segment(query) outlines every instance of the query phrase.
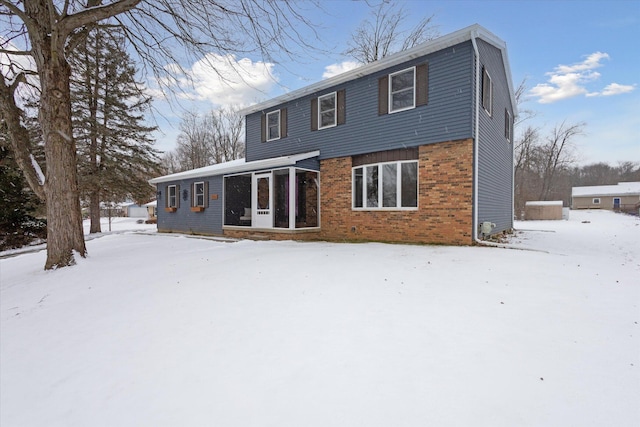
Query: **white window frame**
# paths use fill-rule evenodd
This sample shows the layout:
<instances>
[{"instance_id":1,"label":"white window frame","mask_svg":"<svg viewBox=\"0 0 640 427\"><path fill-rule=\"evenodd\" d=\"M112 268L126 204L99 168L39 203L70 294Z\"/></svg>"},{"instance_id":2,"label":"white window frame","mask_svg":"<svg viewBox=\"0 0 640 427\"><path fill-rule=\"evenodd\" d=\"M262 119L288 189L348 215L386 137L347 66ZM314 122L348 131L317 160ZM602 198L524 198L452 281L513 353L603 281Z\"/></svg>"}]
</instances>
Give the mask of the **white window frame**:
<instances>
[{"instance_id":1,"label":"white window frame","mask_svg":"<svg viewBox=\"0 0 640 427\"><path fill-rule=\"evenodd\" d=\"M269 141L277 140L281 138L280 131L281 133L281 116L280 111L279 109L270 112L266 114L265 123L266 140ZM270 129L271 127L269 123L269 119L271 115L277 115L277 137L270 138Z\"/></svg>"},{"instance_id":2,"label":"white window frame","mask_svg":"<svg viewBox=\"0 0 640 427\"><path fill-rule=\"evenodd\" d=\"M493 99L493 89L492 78L484 65L482 69L483 70L482 83L482 104L483 108L487 114L491 117L492 115L492 111L493 107L492 103ZM485 87L485 75L488 80L488 94L486 94ZM488 110L485 106L485 96L488 96Z\"/></svg>"},{"instance_id":3,"label":"white window frame","mask_svg":"<svg viewBox=\"0 0 640 427\"><path fill-rule=\"evenodd\" d=\"M177 199L179 196L177 193L177 189L176 185L169 185L167 188L167 207L172 208L176 208L177 206ZM172 188L174 193L171 197L171 192ZM173 204L172 202L172 198L173 196Z\"/></svg>"},{"instance_id":4,"label":"white window frame","mask_svg":"<svg viewBox=\"0 0 640 427\"><path fill-rule=\"evenodd\" d=\"M205 205L205 186L204 181L200 181L202 182L195 182L193 185L194 196L193 199L193 206L196 207L204 207ZM197 190L198 190L198 186L201 186L201 193L199 194ZM198 198L199 197L203 198L202 199L202 203L199 203Z\"/></svg>"},{"instance_id":5,"label":"white window frame","mask_svg":"<svg viewBox=\"0 0 640 427\"><path fill-rule=\"evenodd\" d=\"M599 198L593 198L592 203L595 204L601 204L601 199Z\"/></svg>"},{"instance_id":6,"label":"white window frame","mask_svg":"<svg viewBox=\"0 0 640 427\"><path fill-rule=\"evenodd\" d=\"M414 66L389 74L388 83L388 110L390 114L393 113L404 111L415 108L416 104L416 67ZM410 90L407 88L394 92L392 91L392 87L393 77L402 74L406 73L411 71L413 74L413 84L411 88L413 92L413 99L412 105L400 108L393 110L393 100L394 94L405 91Z\"/></svg>"},{"instance_id":7,"label":"white window frame","mask_svg":"<svg viewBox=\"0 0 640 427\"><path fill-rule=\"evenodd\" d=\"M395 211L402 210L418 210L419 206L419 164L418 160L403 160L396 161L366 164L352 167L352 210L362 211L375 210ZM402 202L402 164L416 163L416 206L401 206ZM384 165L396 164L396 206L382 206L384 202ZM378 167L378 207L373 207L367 206L367 167ZM357 190L355 175L357 169L362 169L362 187ZM363 207L355 207L356 196L356 191L361 191Z\"/></svg>"},{"instance_id":8,"label":"white window frame","mask_svg":"<svg viewBox=\"0 0 640 427\"><path fill-rule=\"evenodd\" d=\"M337 126L337 91L332 93L326 94L318 97L317 101L318 103L318 129L324 129ZM322 113L331 112L329 111L334 111L333 123L328 125L322 126ZM332 96L334 101L333 104L334 105L333 109L326 110L322 111L322 99L328 98Z\"/></svg>"},{"instance_id":9,"label":"white window frame","mask_svg":"<svg viewBox=\"0 0 640 427\"><path fill-rule=\"evenodd\" d=\"M507 110L505 108L505 121L506 119L505 128L505 136L508 142L511 142L512 138L512 118L511 113Z\"/></svg>"}]
</instances>

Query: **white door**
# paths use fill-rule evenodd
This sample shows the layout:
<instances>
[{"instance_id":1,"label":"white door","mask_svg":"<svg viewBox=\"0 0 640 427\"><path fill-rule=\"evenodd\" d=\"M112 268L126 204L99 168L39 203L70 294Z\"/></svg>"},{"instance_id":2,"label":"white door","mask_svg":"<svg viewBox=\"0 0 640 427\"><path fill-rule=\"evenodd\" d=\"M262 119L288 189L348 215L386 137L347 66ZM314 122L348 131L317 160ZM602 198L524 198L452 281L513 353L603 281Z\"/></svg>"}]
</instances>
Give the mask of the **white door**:
<instances>
[{"instance_id":1,"label":"white door","mask_svg":"<svg viewBox=\"0 0 640 427\"><path fill-rule=\"evenodd\" d=\"M273 208L272 173L268 173L254 174L252 183L253 187L252 191L253 197L252 205L253 209L252 216L252 227L257 228L273 228Z\"/></svg>"}]
</instances>

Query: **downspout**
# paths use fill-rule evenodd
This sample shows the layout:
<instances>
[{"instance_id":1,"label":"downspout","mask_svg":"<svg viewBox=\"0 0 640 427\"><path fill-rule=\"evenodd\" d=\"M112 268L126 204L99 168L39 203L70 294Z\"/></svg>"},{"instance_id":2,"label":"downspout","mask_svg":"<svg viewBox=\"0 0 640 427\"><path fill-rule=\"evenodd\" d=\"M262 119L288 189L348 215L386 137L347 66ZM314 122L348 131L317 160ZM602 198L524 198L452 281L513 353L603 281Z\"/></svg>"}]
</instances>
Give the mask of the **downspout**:
<instances>
[{"instance_id":1,"label":"downspout","mask_svg":"<svg viewBox=\"0 0 640 427\"><path fill-rule=\"evenodd\" d=\"M471 32L471 40L473 47L476 61L475 96L474 150L473 181L473 212L474 210L472 225L473 229L472 232L474 241L479 244L485 244L478 237L478 187L479 143L480 94L480 69L479 52L476 41L478 34L476 29Z\"/></svg>"}]
</instances>

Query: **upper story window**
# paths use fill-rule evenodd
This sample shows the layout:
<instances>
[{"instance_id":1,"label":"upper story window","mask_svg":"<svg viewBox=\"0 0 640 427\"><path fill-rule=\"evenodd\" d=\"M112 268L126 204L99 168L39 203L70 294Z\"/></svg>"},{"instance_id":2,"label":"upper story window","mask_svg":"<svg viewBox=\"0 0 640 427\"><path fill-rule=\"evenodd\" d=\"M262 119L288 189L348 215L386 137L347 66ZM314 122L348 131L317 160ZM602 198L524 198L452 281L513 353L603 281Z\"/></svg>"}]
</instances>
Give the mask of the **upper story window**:
<instances>
[{"instance_id":1,"label":"upper story window","mask_svg":"<svg viewBox=\"0 0 640 427\"><path fill-rule=\"evenodd\" d=\"M275 110L262 115L261 120L261 140L262 142L275 140L287 137L287 108L280 108L282 109Z\"/></svg>"},{"instance_id":2,"label":"upper story window","mask_svg":"<svg viewBox=\"0 0 640 427\"><path fill-rule=\"evenodd\" d=\"M482 105L485 111L491 116L492 114L492 109L493 87L490 75L488 73L485 67L483 67L482 86Z\"/></svg>"},{"instance_id":3,"label":"upper story window","mask_svg":"<svg viewBox=\"0 0 640 427\"><path fill-rule=\"evenodd\" d=\"M280 138L280 110L279 110L268 113L266 116L267 128L267 141L275 140Z\"/></svg>"},{"instance_id":4,"label":"upper story window","mask_svg":"<svg viewBox=\"0 0 640 427\"><path fill-rule=\"evenodd\" d=\"M353 168L352 176L353 190L353 196L352 201L354 209L364 209L368 210L377 209L399 210L404 209L415 209L418 205L418 161L400 161L370 164Z\"/></svg>"},{"instance_id":5,"label":"upper story window","mask_svg":"<svg viewBox=\"0 0 640 427\"><path fill-rule=\"evenodd\" d=\"M428 104L428 63L425 62L416 66L383 76L379 78L378 87L378 114L381 115L407 110Z\"/></svg>"},{"instance_id":6,"label":"upper story window","mask_svg":"<svg viewBox=\"0 0 640 427\"><path fill-rule=\"evenodd\" d=\"M338 126L346 123L346 111L345 90L343 89L335 92L312 98L311 101L311 130L315 131L322 129Z\"/></svg>"},{"instance_id":7,"label":"upper story window","mask_svg":"<svg viewBox=\"0 0 640 427\"><path fill-rule=\"evenodd\" d=\"M389 77L389 111L391 113L408 109L415 107L415 67L391 74Z\"/></svg>"},{"instance_id":8,"label":"upper story window","mask_svg":"<svg viewBox=\"0 0 640 427\"><path fill-rule=\"evenodd\" d=\"M197 182L193 184L193 206L198 207L205 207L205 182Z\"/></svg>"},{"instance_id":9,"label":"upper story window","mask_svg":"<svg viewBox=\"0 0 640 427\"><path fill-rule=\"evenodd\" d=\"M512 139L512 128L513 126L512 121L512 117L510 113L506 108L505 110L505 130L504 128L505 137L509 143Z\"/></svg>"},{"instance_id":10,"label":"upper story window","mask_svg":"<svg viewBox=\"0 0 640 427\"><path fill-rule=\"evenodd\" d=\"M318 117L319 129L336 126L337 124L337 111L336 92L329 94L325 95L318 98Z\"/></svg>"}]
</instances>

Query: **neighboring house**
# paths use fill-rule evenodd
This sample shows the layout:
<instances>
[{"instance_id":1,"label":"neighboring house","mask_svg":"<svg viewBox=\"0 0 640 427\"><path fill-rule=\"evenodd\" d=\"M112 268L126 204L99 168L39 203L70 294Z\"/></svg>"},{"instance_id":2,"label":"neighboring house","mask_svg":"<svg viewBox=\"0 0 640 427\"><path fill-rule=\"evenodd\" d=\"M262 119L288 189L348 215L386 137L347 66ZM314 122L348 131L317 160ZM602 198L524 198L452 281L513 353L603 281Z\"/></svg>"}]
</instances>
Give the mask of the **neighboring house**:
<instances>
[{"instance_id":1,"label":"neighboring house","mask_svg":"<svg viewBox=\"0 0 640 427\"><path fill-rule=\"evenodd\" d=\"M622 182L615 185L590 186L572 187L572 209L600 209L615 210L638 213L640 208L640 182Z\"/></svg>"},{"instance_id":2,"label":"neighboring house","mask_svg":"<svg viewBox=\"0 0 640 427\"><path fill-rule=\"evenodd\" d=\"M133 202L126 202L122 204L123 213L125 217L139 218L147 218L147 209L144 205L142 206Z\"/></svg>"},{"instance_id":3,"label":"neighboring house","mask_svg":"<svg viewBox=\"0 0 640 427\"><path fill-rule=\"evenodd\" d=\"M516 107L505 43L481 26L474 25L364 66L242 110L246 120L246 158L149 180L158 187L158 231L283 239L364 240L468 245L478 238L480 225L486 222L492 234L513 228L513 119Z\"/></svg>"},{"instance_id":4,"label":"neighboring house","mask_svg":"<svg viewBox=\"0 0 640 427\"><path fill-rule=\"evenodd\" d=\"M144 204L143 207L145 207L147 211L147 219L156 219L157 217L157 200Z\"/></svg>"}]
</instances>

